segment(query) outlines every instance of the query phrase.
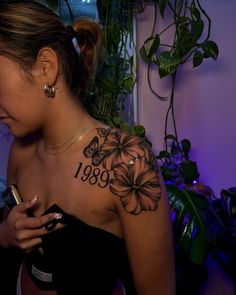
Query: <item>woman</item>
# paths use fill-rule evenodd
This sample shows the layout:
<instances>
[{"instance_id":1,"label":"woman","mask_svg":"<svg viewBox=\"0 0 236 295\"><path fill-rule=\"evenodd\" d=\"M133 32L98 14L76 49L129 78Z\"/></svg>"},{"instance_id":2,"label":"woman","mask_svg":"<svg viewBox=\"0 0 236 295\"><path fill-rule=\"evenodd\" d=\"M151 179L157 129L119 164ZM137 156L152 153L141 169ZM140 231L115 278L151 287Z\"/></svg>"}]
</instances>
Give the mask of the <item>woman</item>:
<instances>
[{"instance_id":1,"label":"woman","mask_svg":"<svg viewBox=\"0 0 236 295\"><path fill-rule=\"evenodd\" d=\"M84 294L113 294L117 280L121 282L125 294L173 295L175 291L175 281L172 232L168 199L160 173L154 163L151 151L141 139L105 125L88 115L80 103L94 74L102 41L101 28L94 22L87 20L76 21L70 27L65 27L61 20L47 8L33 1L12 1L0 5L0 119L9 129L15 138L10 153L8 169L8 183L16 186L23 202L9 210L0 225L0 243L3 248L10 249L16 248L23 255L17 281L17 294L27 295Z\"/></svg>"}]
</instances>

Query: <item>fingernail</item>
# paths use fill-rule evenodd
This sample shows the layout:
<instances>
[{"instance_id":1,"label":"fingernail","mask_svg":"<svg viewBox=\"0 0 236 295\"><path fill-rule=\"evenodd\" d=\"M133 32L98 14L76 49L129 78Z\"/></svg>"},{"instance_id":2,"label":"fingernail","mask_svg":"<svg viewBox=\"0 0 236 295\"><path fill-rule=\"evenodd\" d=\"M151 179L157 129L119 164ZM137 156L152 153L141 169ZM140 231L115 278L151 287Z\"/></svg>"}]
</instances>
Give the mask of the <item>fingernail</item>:
<instances>
[{"instance_id":1,"label":"fingernail","mask_svg":"<svg viewBox=\"0 0 236 295\"><path fill-rule=\"evenodd\" d=\"M31 201L32 204L36 202L38 198L36 194L33 199Z\"/></svg>"},{"instance_id":2,"label":"fingernail","mask_svg":"<svg viewBox=\"0 0 236 295\"><path fill-rule=\"evenodd\" d=\"M54 215L54 219L61 219L62 218L62 214L58 213L57 213L55 214Z\"/></svg>"}]
</instances>

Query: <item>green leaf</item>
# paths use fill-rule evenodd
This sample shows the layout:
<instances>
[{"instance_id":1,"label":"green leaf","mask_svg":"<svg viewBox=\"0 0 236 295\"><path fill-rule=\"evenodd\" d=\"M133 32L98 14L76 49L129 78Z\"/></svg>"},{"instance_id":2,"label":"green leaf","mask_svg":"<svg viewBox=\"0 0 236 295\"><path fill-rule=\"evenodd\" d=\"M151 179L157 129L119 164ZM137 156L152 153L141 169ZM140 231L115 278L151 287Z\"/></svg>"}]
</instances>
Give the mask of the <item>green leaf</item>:
<instances>
[{"instance_id":1,"label":"green leaf","mask_svg":"<svg viewBox=\"0 0 236 295\"><path fill-rule=\"evenodd\" d=\"M191 24L191 33L194 44L201 36L204 28L204 22L202 20L198 20L196 21L192 21Z\"/></svg>"},{"instance_id":2,"label":"green leaf","mask_svg":"<svg viewBox=\"0 0 236 295\"><path fill-rule=\"evenodd\" d=\"M186 184L190 184L195 180L197 180L200 176L200 174L199 174L196 162L189 160L185 161L180 164L180 170L183 180L184 183Z\"/></svg>"},{"instance_id":3,"label":"green leaf","mask_svg":"<svg viewBox=\"0 0 236 295\"><path fill-rule=\"evenodd\" d=\"M180 142L182 150L185 155L189 155L188 154L191 149L191 142L187 139L182 139L184 140L180 140L182 141Z\"/></svg>"},{"instance_id":4,"label":"green leaf","mask_svg":"<svg viewBox=\"0 0 236 295\"><path fill-rule=\"evenodd\" d=\"M151 37L145 40L144 44L143 45L140 50L140 54L142 58L145 63L149 63L150 62L152 57L155 56L160 44L160 40L159 35L155 35L155 37Z\"/></svg>"},{"instance_id":5,"label":"green leaf","mask_svg":"<svg viewBox=\"0 0 236 295\"><path fill-rule=\"evenodd\" d=\"M99 18L100 22L104 25L106 21L107 10L109 6L109 0L97 0L96 2Z\"/></svg>"},{"instance_id":6,"label":"green leaf","mask_svg":"<svg viewBox=\"0 0 236 295\"><path fill-rule=\"evenodd\" d=\"M120 128L122 121L122 120L120 116L116 116L112 118L112 120L115 125L115 126L119 126Z\"/></svg>"},{"instance_id":7,"label":"green leaf","mask_svg":"<svg viewBox=\"0 0 236 295\"><path fill-rule=\"evenodd\" d=\"M217 59L219 52L219 50L217 44L213 41L210 40L205 42L201 45L202 50L203 48L204 55L206 58L210 57L214 59L215 60Z\"/></svg>"},{"instance_id":8,"label":"green leaf","mask_svg":"<svg viewBox=\"0 0 236 295\"><path fill-rule=\"evenodd\" d=\"M142 138L144 138L146 133L144 126L138 124L136 125L132 128L132 134L136 135Z\"/></svg>"},{"instance_id":9,"label":"green leaf","mask_svg":"<svg viewBox=\"0 0 236 295\"><path fill-rule=\"evenodd\" d=\"M163 18L164 18L164 13L167 6L169 2L169 0L156 0L156 1L159 6L160 13Z\"/></svg>"},{"instance_id":10,"label":"green leaf","mask_svg":"<svg viewBox=\"0 0 236 295\"><path fill-rule=\"evenodd\" d=\"M151 58L151 62L159 66L160 63L159 62L158 58L156 54L153 54Z\"/></svg>"},{"instance_id":11,"label":"green leaf","mask_svg":"<svg viewBox=\"0 0 236 295\"><path fill-rule=\"evenodd\" d=\"M190 10L191 12L192 18L195 20L200 20L201 18L201 14L199 10L193 5L192 5Z\"/></svg>"},{"instance_id":12,"label":"green leaf","mask_svg":"<svg viewBox=\"0 0 236 295\"><path fill-rule=\"evenodd\" d=\"M147 54L145 48L145 46L143 45L140 50L139 52L142 59L144 63L149 64L150 63L150 59Z\"/></svg>"},{"instance_id":13,"label":"green leaf","mask_svg":"<svg viewBox=\"0 0 236 295\"><path fill-rule=\"evenodd\" d=\"M125 131L130 132L131 130L131 129L130 125L126 122L122 122L121 127L122 130Z\"/></svg>"},{"instance_id":14,"label":"green leaf","mask_svg":"<svg viewBox=\"0 0 236 295\"><path fill-rule=\"evenodd\" d=\"M177 42L175 46L175 52L179 55L177 56L183 57L190 52L195 45L191 32L187 24L183 25L183 26L181 25L178 29L178 35Z\"/></svg>"},{"instance_id":15,"label":"green leaf","mask_svg":"<svg viewBox=\"0 0 236 295\"><path fill-rule=\"evenodd\" d=\"M53 11L57 9L59 4L59 0L46 0L44 1L38 1L42 3L42 2L46 2L48 5Z\"/></svg>"},{"instance_id":16,"label":"green leaf","mask_svg":"<svg viewBox=\"0 0 236 295\"><path fill-rule=\"evenodd\" d=\"M154 54L155 54L158 49L160 45L160 39L159 35L155 35L155 37L151 37L147 39L144 43L145 51L148 57L150 57Z\"/></svg>"},{"instance_id":17,"label":"green leaf","mask_svg":"<svg viewBox=\"0 0 236 295\"><path fill-rule=\"evenodd\" d=\"M175 136L171 134L167 134L166 136L165 134L164 140L170 140L177 141L177 140L176 136Z\"/></svg>"},{"instance_id":18,"label":"green leaf","mask_svg":"<svg viewBox=\"0 0 236 295\"><path fill-rule=\"evenodd\" d=\"M174 169L169 168L167 164L166 166L165 164L161 166L160 167L160 168L162 175L164 179L164 180L168 182L168 181L173 182L171 181L175 178L176 174L176 171L175 173Z\"/></svg>"},{"instance_id":19,"label":"green leaf","mask_svg":"<svg viewBox=\"0 0 236 295\"><path fill-rule=\"evenodd\" d=\"M177 55L173 54L170 52L165 51L161 53L159 59L159 74L161 78L168 75L173 73L177 68L180 63L180 59Z\"/></svg>"},{"instance_id":20,"label":"green leaf","mask_svg":"<svg viewBox=\"0 0 236 295\"><path fill-rule=\"evenodd\" d=\"M161 151L160 151L159 155L157 157L158 159L162 159L167 157L167 159L170 155L167 151L163 150Z\"/></svg>"},{"instance_id":21,"label":"green leaf","mask_svg":"<svg viewBox=\"0 0 236 295\"><path fill-rule=\"evenodd\" d=\"M203 264L206 260L209 254L216 244L219 237L225 229L224 226L218 217L205 196L196 193L189 190L181 189L173 185L166 185L171 207L173 213L172 218L175 239L181 248L188 256L192 262L199 264Z\"/></svg>"},{"instance_id":22,"label":"green leaf","mask_svg":"<svg viewBox=\"0 0 236 295\"><path fill-rule=\"evenodd\" d=\"M132 92L133 90L134 84L135 84L133 80L133 76L131 75L128 76L123 79L121 85L119 86L123 89L122 92L127 93L127 94Z\"/></svg>"},{"instance_id":23,"label":"green leaf","mask_svg":"<svg viewBox=\"0 0 236 295\"><path fill-rule=\"evenodd\" d=\"M176 25L179 27L189 23L189 19L190 20L187 16L179 16L176 20Z\"/></svg>"},{"instance_id":24,"label":"green leaf","mask_svg":"<svg viewBox=\"0 0 236 295\"><path fill-rule=\"evenodd\" d=\"M107 36L107 41L109 42L106 42L107 49L109 53L117 53L120 45L121 36L120 32L122 31L121 24L116 20L110 20L110 22L106 24L106 28L105 28Z\"/></svg>"},{"instance_id":25,"label":"green leaf","mask_svg":"<svg viewBox=\"0 0 236 295\"><path fill-rule=\"evenodd\" d=\"M193 60L193 67L197 67L198 66L202 63L204 58L203 54L199 51L198 50L194 53Z\"/></svg>"},{"instance_id":26,"label":"green leaf","mask_svg":"<svg viewBox=\"0 0 236 295\"><path fill-rule=\"evenodd\" d=\"M118 81L113 81L108 79L105 77L100 77L100 78L97 82L98 86L102 88L103 89L104 89L108 92L117 92L119 90L119 86L117 82Z\"/></svg>"}]
</instances>

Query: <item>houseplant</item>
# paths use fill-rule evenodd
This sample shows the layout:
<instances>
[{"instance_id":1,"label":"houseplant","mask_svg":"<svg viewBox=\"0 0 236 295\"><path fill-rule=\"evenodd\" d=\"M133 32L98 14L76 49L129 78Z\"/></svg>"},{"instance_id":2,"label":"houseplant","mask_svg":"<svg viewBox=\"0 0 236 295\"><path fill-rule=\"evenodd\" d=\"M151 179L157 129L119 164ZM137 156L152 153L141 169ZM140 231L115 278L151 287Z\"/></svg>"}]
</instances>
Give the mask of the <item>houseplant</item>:
<instances>
[{"instance_id":1,"label":"houseplant","mask_svg":"<svg viewBox=\"0 0 236 295\"><path fill-rule=\"evenodd\" d=\"M157 159L159 160L164 179L169 182L178 186L178 202L182 203L178 205L180 216L185 217L184 210L188 208L186 213L191 212L190 216L194 218L197 216L203 216L199 210L201 205L197 204L198 198L196 200L189 189L192 181L198 181L199 174L196 162L190 160L189 155L191 144L189 139L179 140L176 124L174 107L176 83L179 71L183 64L191 62L194 68L201 65L205 59L211 58L216 60L219 52L217 44L210 39L211 33L211 19L203 8L199 0L188 1L184 0L174 1L152 1L152 5L155 12L155 17L159 12L161 18L165 19L168 14L167 21L164 20L164 28L160 31L154 16L153 25L149 36L140 49L140 55L147 66L147 73L150 90L161 100L169 100L169 106L165 117L164 144L165 149L158 154ZM150 80L150 68L155 66L160 78L169 77L171 83L170 94L166 95L161 95L153 90ZM170 29L172 37L167 44L162 41L164 36ZM198 260L192 256L189 251L190 258L197 263L201 263L204 261L203 256ZM168 186L170 197L171 205L176 207L176 202L171 198L170 187ZM191 206L194 212L191 211L187 200L192 201ZM173 133L168 132L168 126L172 126ZM209 218L198 222L205 224ZM196 227L192 225L192 234ZM151 1L143 1L145 5ZM186 236L191 237L190 231ZM193 248L196 240L192 241ZM223 228L222 227L219 220L219 228ZM205 253L202 248L201 253Z\"/></svg>"},{"instance_id":2,"label":"houseplant","mask_svg":"<svg viewBox=\"0 0 236 295\"><path fill-rule=\"evenodd\" d=\"M103 121L109 125L117 127L144 138L148 141L145 135L145 128L134 121L132 111L127 108L136 80L135 61L137 52L135 46L133 31L133 19L134 7L140 7L133 1L117 1L111 0L107 1L101 0L96 1L99 19L104 31L104 43L101 61L98 67L96 77L93 84L90 88L84 101L84 105L89 113L97 119ZM51 8L58 13L61 2L65 2L71 16L72 21L75 16L70 6L71 1L65 0L37 0L40 2L46 4Z\"/></svg>"}]
</instances>

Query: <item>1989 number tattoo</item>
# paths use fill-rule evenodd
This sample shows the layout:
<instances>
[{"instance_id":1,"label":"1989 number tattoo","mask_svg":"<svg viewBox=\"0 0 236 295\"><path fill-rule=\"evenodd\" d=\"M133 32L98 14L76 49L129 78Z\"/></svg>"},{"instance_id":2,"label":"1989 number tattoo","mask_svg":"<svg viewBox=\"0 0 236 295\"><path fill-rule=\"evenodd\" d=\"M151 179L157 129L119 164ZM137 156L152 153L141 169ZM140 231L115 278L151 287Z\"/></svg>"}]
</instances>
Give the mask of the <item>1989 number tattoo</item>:
<instances>
[{"instance_id":1,"label":"1989 number tattoo","mask_svg":"<svg viewBox=\"0 0 236 295\"><path fill-rule=\"evenodd\" d=\"M80 178L83 182L87 181L92 185L99 184L97 185L101 188L105 188L109 183L109 175L108 171L105 170L101 172L102 171L98 168L94 168L90 165L88 165L84 166L82 162L80 162L76 172L74 176L76 178Z\"/></svg>"}]
</instances>

